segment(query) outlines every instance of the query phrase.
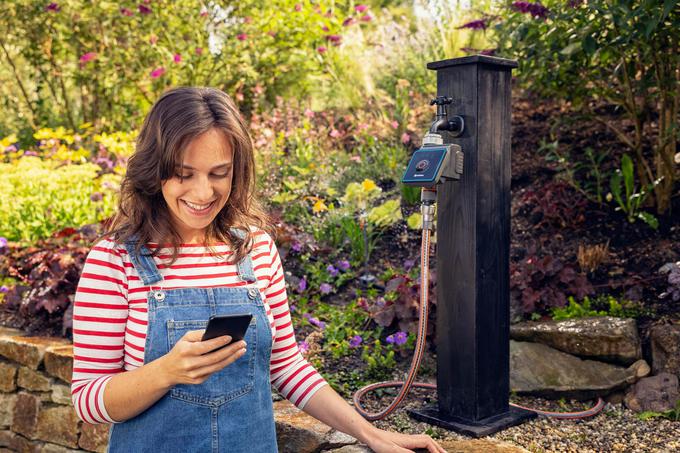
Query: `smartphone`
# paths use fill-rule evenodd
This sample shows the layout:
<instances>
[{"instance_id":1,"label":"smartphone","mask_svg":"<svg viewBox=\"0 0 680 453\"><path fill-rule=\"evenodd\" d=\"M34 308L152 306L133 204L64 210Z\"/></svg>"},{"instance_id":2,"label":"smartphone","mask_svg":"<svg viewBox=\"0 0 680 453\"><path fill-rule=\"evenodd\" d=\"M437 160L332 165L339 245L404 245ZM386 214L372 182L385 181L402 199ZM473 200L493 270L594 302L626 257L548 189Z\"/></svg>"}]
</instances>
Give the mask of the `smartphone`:
<instances>
[{"instance_id":1,"label":"smartphone","mask_svg":"<svg viewBox=\"0 0 680 453\"><path fill-rule=\"evenodd\" d=\"M221 336L228 335L232 337L232 343L243 339L245 335L252 318L252 314L238 314L234 315L217 315L211 316L209 320L201 341L209 340ZM221 349L221 347L214 349L216 350Z\"/></svg>"}]
</instances>

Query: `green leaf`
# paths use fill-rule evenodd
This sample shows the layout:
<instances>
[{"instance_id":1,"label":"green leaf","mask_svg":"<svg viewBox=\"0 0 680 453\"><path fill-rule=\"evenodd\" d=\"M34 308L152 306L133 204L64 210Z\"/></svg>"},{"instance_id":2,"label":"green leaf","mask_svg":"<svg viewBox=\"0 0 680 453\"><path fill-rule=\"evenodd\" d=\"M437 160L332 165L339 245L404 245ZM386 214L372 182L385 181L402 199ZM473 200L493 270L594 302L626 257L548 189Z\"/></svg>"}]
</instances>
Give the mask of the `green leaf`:
<instances>
[{"instance_id":1,"label":"green leaf","mask_svg":"<svg viewBox=\"0 0 680 453\"><path fill-rule=\"evenodd\" d=\"M669 14L672 9L678 4L678 0L665 0L664 3L664 8L662 18L664 21Z\"/></svg>"},{"instance_id":2,"label":"green leaf","mask_svg":"<svg viewBox=\"0 0 680 453\"><path fill-rule=\"evenodd\" d=\"M597 44L595 40L592 36L588 35L589 36L586 36L583 42L583 48L588 55L593 55L597 49Z\"/></svg>"},{"instance_id":3,"label":"green leaf","mask_svg":"<svg viewBox=\"0 0 680 453\"><path fill-rule=\"evenodd\" d=\"M579 41L569 44L569 45L562 49L560 53L564 55L568 56L572 55L581 50L582 43Z\"/></svg>"},{"instance_id":4,"label":"green leaf","mask_svg":"<svg viewBox=\"0 0 680 453\"><path fill-rule=\"evenodd\" d=\"M649 213L645 212L639 212L638 214L637 212L637 217L642 220L652 228L655 230L658 229L658 219L653 215Z\"/></svg>"},{"instance_id":5,"label":"green leaf","mask_svg":"<svg viewBox=\"0 0 680 453\"><path fill-rule=\"evenodd\" d=\"M634 181L633 164L631 158L625 153L622 159L622 170L626 192L626 196L629 200L633 196L634 192Z\"/></svg>"}]
</instances>

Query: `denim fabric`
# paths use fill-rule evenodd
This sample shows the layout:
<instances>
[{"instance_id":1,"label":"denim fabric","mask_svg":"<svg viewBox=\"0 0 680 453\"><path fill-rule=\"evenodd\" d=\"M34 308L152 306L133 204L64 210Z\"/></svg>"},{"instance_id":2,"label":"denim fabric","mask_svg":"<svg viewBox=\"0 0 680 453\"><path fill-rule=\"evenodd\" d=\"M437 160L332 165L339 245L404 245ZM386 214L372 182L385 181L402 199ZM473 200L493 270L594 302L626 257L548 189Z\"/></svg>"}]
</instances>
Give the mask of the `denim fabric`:
<instances>
[{"instance_id":1,"label":"denim fabric","mask_svg":"<svg viewBox=\"0 0 680 453\"><path fill-rule=\"evenodd\" d=\"M228 366L212 375L202 385L178 384L144 412L131 419L111 426L108 451L129 453L159 451L166 453L193 452L234 453L265 453L278 452L277 447L269 373L272 339L270 325L260 293L256 286L251 257L247 255L238 265L239 279L249 282L249 286L234 288L194 288L163 290L161 276L146 247L143 247L139 256L134 254L134 241L125 244L133 263L145 285L153 285L148 295L148 327L145 348L144 364L148 363L166 354L187 331L204 329L210 316L219 315L251 313L253 317L246 335L247 353Z\"/></svg>"}]
</instances>

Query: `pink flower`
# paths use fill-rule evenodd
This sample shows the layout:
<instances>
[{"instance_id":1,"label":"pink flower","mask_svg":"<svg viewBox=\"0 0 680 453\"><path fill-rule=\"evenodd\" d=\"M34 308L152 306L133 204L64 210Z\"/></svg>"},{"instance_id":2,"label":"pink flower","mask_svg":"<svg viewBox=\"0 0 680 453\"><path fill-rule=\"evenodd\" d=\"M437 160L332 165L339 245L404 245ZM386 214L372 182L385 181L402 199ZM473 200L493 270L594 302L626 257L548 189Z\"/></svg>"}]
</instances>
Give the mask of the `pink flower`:
<instances>
[{"instance_id":1,"label":"pink flower","mask_svg":"<svg viewBox=\"0 0 680 453\"><path fill-rule=\"evenodd\" d=\"M329 18L333 17L333 13L331 9L328 9L325 15L325 17Z\"/></svg>"},{"instance_id":2,"label":"pink flower","mask_svg":"<svg viewBox=\"0 0 680 453\"><path fill-rule=\"evenodd\" d=\"M372 20L372 16L371 16L367 14L361 17L360 20L364 22L370 22Z\"/></svg>"},{"instance_id":3,"label":"pink flower","mask_svg":"<svg viewBox=\"0 0 680 453\"><path fill-rule=\"evenodd\" d=\"M243 41L247 40L247 34L243 33L236 35L236 38L241 41Z\"/></svg>"},{"instance_id":4,"label":"pink flower","mask_svg":"<svg viewBox=\"0 0 680 453\"><path fill-rule=\"evenodd\" d=\"M197 47L195 48L195 52L197 55L201 55L203 52L203 48L199 47Z\"/></svg>"},{"instance_id":5,"label":"pink flower","mask_svg":"<svg viewBox=\"0 0 680 453\"><path fill-rule=\"evenodd\" d=\"M308 108L304 111L304 115L308 118L310 119L314 117L315 116L315 112L312 110Z\"/></svg>"},{"instance_id":6,"label":"pink flower","mask_svg":"<svg viewBox=\"0 0 680 453\"><path fill-rule=\"evenodd\" d=\"M356 12L361 13L365 12L368 8L368 6L363 4L358 4L360 5L356 5L354 9L355 9Z\"/></svg>"},{"instance_id":7,"label":"pink flower","mask_svg":"<svg viewBox=\"0 0 680 453\"><path fill-rule=\"evenodd\" d=\"M55 2L53 2L49 4L45 7L46 12L47 11L56 12L60 11L60 6Z\"/></svg>"},{"instance_id":8,"label":"pink flower","mask_svg":"<svg viewBox=\"0 0 680 453\"><path fill-rule=\"evenodd\" d=\"M356 21L353 17L349 17L343 21L342 26L346 26L345 27L353 25Z\"/></svg>"},{"instance_id":9,"label":"pink flower","mask_svg":"<svg viewBox=\"0 0 680 453\"><path fill-rule=\"evenodd\" d=\"M302 5L299 3L297 3L294 7L295 11L297 11L298 12L302 10Z\"/></svg>"},{"instance_id":10,"label":"pink flower","mask_svg":"<svg viewBox=\"0 0 680 453\"><path fill-rule=\"evenodd\" d=\"M245 16L243 20L245 24L249 24L252 23L252 17L247 16L246 18Z\"/></svg>"},{"instance_id":11,"label":"pink flower","mask_svg":"<svg viewBox=\"0 0 680 453\"><path fill-rule=\"evenodd\" d=\"M329 28L325 25L324 24L321 28L324 32L328 32L329 30Z\"/></svg>"},{"instance_id":12,"label":"pink flower","mask_svg":"<svg viewBox=\"0 0 680 453\"><path fill-rule=\"evenodd\" d=\"M464 28L475 30L485 29L487 28L487 24L486 19L477 19L479 20L474 20L466 23L456 28L459 29L466 29Z\"/></svg>"},{"instance_id":13,"label":"pink flower","mask_svg":"<svg viewBox=\"0 0 680 453\"><path fill-rule=\"evenodd\" d=\"M166 71L164 67L158 67L151 72L150 75L153 78L158 78L162 76Z\"/></svg>"},{"instance_id":14,"label":"pink flower","mask_svg":"<svg viewBox=\"0 0 680 453\"><path fill-rule=\"evenodd\" d=\"M409 134L405 132L404 132L401 137L401 140L404 145L407 145L410 141L411 139Z\"/></svg>"},{"instance_id":15,"label":"pink flower","mask_svg":"<svg viewBox=\"0 0 680 453\"><path fill-rule=\"evenodd\" d=\"M330 133L330 136L333 138L339 138L342 134L336 129L332 129Z\"/></svg>"},{"instance_id":16,"label":"pink flower","mask_svg":"<svg viewBox=\"0 0 680 453\"><path fill-rule=\"evenodd\" d=\"M398 121L394 120L393 119L390 123L390 124L394 129L398 129L399 125Z\"/></svg>"},{"instance_id":17,"label":"pink flower","mask_svg":"<svg viewBox=\"0 0 680 453\"><path fill-rule=\"evenodd\" d=\"M180 63L182 59L181 54L177 53L173 56L173 61L176 63Z\"/></svg>"},{"instance_id":18,"label":"pink flower","mask_svg":"<svg viewBox=\"0 0 680 453\"><path fill-rule=\"evenodd\" d=\"M276 37L276 32L272 31L270 31L266 33L273 38L274 37Z\"/></svg>"},{"instance_id":19,"label":"pink flower","mask_svg":"<svg viewBox=\"0 0 680 453\"><path fill-rule=\"evenodd\" d=\"M356 156L352 156L351 155L350 160L358 163L361 163L361 157L357 155Z\"/></svg>"},{"instance_id":20,"label":"pink flower","mask_svg":"<svg viewBox=\"0 0 680 453\"><path fill-rule=\"evenodd\" d=\"M317 52L321 54L325 53L327 50L328 49L324 46L321 46L317 47Z\"/></svg>"},{"instance_id":21,"label":"pink flower","mask_svg":"<svg viewBox=\"0 0 680 453\"><path fill-rule=\"evenodd\" d=\"M338 46L341 42L342 38L340 35L328 35L327 34L326 39L334 45Z\"/></svg>"},{"instance_id":22,"label":"pink flower","mask_svg":"<svg viewBox=\"0 0 680 453\"><path fill-rule=\"evenodd\" d=\"M151 13L152 11L150 8L144 5L140 4L139 6L138 4L138 11L143 15L147 15Z\"/></svg>"},{"instance_id":23,"label":"pink flower","mask_svg":"<svg viewBox=\"0 0 680 453\"><path fill-rule=\"evenodd\" d=\"M149 41L151 45L155 45L157 43L158 39L158 37L154 34L153 34L149 37Z\"/></svg>"},{"instance_id":24,"label":"pink flower","mask_svg":"<svg viewBox=\"0 0 680 453\"><path fill-rule=\"evenodd\" d=\"M202 9L200 12L200 17L207 17L209 14L207 10L208 9Z\"/></svg>"},{"instance_id":25,"label":"pink flower","mask_svg":"<svg viewBox=\"0 0 680 453\"><path fill-rule=\"evenodd\" d=\"M130 10L130 9L123 7L124 8L120 8L120 12L122 15L130 17L134 15L133 11Z\"/></svg>"},{"instance_id":26,"label":"pink flower","mask_svg":"<svg viewBox=\"0 0 680 453\"><path fill-rule=\"evenodd\" d=\"M97 54L94 52L88 52L84 54L79 58L80 63L85 63L90 61L96 58Z\"/></svg>"}]
</instances>

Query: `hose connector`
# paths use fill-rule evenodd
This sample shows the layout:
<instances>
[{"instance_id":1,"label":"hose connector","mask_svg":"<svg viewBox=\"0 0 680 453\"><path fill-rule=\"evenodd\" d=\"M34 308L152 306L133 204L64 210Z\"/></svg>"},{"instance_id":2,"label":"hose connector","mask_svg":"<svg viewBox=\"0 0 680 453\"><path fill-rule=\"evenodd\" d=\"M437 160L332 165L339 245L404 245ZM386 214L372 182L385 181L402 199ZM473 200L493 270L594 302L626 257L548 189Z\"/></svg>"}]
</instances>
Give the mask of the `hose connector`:
<instances>
[{"instance_id":1,"label":"hose connector","mask_svg":"<svg viewBox=\"0 0 680 453\"><path fill-rule=\"evenodd\" d=\"M422 225L422 230L428 230L433 231L434 229L435 207L436 199L436 190L431 188L422 188L421 193L421 203Z\"/></svg>"}]
</instances>

